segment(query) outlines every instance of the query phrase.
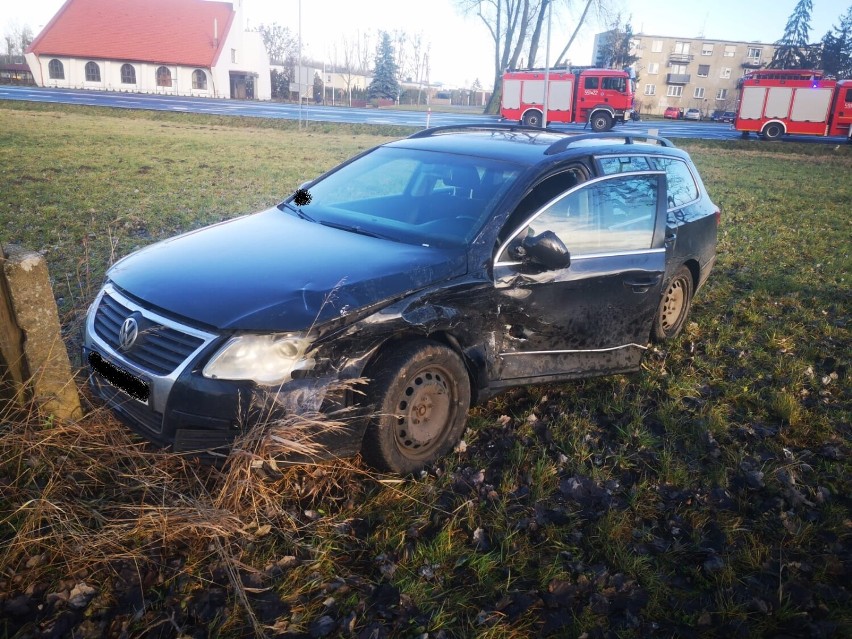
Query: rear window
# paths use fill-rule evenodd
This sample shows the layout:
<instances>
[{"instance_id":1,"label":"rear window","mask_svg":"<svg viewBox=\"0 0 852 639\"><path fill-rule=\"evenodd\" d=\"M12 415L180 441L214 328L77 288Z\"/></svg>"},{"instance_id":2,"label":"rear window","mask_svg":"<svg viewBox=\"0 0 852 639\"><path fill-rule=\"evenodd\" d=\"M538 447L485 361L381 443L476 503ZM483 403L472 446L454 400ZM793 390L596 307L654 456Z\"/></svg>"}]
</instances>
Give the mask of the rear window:
<instances>
[{"instance_id":1,"label":"rear window","mask_svg":"<svg viewBox=\"0 0 852 639\"><path fill-rule=\"evenodd\" d=\"M690 170L685 162L676 158L653 157L649 159L656 169L665 170L667 177L667 197L669 209L683 206L697 200L699 196L698 188Z\"/></svg>"},{"instance_id":2,"label":"rear window","mask_svg":"<svg viewBox=\"0 0 852 639\"><path fill-rule=\"evenodd\" d=\"M667 208L671 209L680 207L695 201L699 198L699 189L686 162L677 158L636 156L610 156L596 158L600 169L600 173L604 175L651 170L665 170L667 178Z\"/></svg>"}]
</instances>

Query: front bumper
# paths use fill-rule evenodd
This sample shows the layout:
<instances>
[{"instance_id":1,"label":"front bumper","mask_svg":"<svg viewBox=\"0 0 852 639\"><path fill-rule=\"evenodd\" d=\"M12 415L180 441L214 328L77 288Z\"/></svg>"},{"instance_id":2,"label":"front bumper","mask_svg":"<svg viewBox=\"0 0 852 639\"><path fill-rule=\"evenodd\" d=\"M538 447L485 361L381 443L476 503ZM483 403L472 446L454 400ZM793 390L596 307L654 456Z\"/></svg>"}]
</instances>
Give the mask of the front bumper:
<instances>
[{"instance_id":1,"label":"front bumper","mask_svg":"<svg viewBox=\"0 0 852 639\"><path fill-rule=\"evenodd\" d=\"M156 444L183 453L225 452L238 436L259 424L282 423L299 414L313 414L339 409L347 403L328 389L336 383L337 377L294 379L279 387L262 387L251 381L207 379L201 373L209 355L217 350L228 336L221 336L182 324L145 308L108 283L94 302L87 317L83 349L83 362L89 365L89 383L95 397L101 400L131 429ZM149 330L149 343L161 328L194 337L193 351L172 370L153 370L140 364L132 347L125 352L117 345L120 340L117 327L125 320L125 316L135 318ZM338 430L334 435L317 437L328 449L329 456L355 454L360 448L360 432L357 427ZM98 313L105 295L110 296L109 311L113 316L107 324Z\"/></svg>"}]
</instances>

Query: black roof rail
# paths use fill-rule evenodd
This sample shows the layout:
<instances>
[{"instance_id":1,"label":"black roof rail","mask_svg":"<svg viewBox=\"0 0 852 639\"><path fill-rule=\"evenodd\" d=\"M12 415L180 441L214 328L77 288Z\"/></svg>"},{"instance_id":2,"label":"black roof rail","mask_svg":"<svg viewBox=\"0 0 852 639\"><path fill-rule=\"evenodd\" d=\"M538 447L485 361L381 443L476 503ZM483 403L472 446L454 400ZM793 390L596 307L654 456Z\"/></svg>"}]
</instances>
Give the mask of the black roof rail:
<instances>
[{"instance_id":1,"label":"black roof rail","mask_svg":"<svg viewBox=\"0 0 852 639\"><path fill-rule=\"evenodd\" d=\"M566 135L566 131L559 131L554 129L508 123L487 123L485 124L471 124L445 125L427 128L408 136L408 139L422 138L456 130L461 131L509 131L540 132L552 133Z\"/></svg>"},{"instance_id":2,"label":"black roof rail","mask_svg":"<svg viewBox=\"0 0 852 639\"><path fill-rule=\"evenodd\" d=\"M546 155L553 155L565 151L574 143L578 141L593 139L603 140L609 138L619 138L624 139L624 145L634 144L634 140L637 138L644 140L653 140L659 142L660 146L667 147L674 147L674 144L666 138L654 135L646 134L631 134L606 132L607 133L589 133L574 135L557 141L550 145L545 152Z\"/></svg>"}]
</instances>

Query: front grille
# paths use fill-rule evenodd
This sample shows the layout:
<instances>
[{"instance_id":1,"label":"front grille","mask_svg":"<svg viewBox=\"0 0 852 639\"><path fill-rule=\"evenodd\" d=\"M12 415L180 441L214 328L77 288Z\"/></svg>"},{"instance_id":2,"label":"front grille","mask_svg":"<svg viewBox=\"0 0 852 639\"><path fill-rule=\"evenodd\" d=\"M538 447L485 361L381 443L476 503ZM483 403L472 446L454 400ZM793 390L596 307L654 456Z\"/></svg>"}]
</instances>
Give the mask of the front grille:
<instances>
[{"instance_id":1,"label":"front grille","mask_svg":"<svg viewBox=\"0 0 852 639\"><path fill-rule=\"evenodd\" d=\"M95 314L94 327L95 333L112 348L130 362L157 375L168 375L182 363L203 343L202 339L149 320L140 313L131 310L105 292ZM126 352L119 348L119 332L124 321L131 316L135 318L139 327L139 334L135 343Z\"/></svg>"}]
</instances>

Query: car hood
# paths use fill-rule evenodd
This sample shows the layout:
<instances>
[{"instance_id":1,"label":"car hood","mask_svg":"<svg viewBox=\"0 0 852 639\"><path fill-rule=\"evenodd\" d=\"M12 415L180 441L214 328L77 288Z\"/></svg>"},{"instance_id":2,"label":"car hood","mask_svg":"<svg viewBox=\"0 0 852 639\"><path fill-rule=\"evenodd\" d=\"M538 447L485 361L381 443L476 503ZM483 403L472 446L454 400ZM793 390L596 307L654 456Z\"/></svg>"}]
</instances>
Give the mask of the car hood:
<instances>
[{"instance_id":1,"label":"car hood","mask_svg":"<svg viewBox=\"0 0 852 639\"><path fill-rule=\"evenodd\" d=\"M309 327L453 277L465 275L467 262L464 248L445 249L399 243L335 229L300 219L274 208L191 232L153 245L124 258L111 268L107 276L113 283L131 295L166 312L220 329L268 331L302 331Z\"/></svg>"}]
</instances>

